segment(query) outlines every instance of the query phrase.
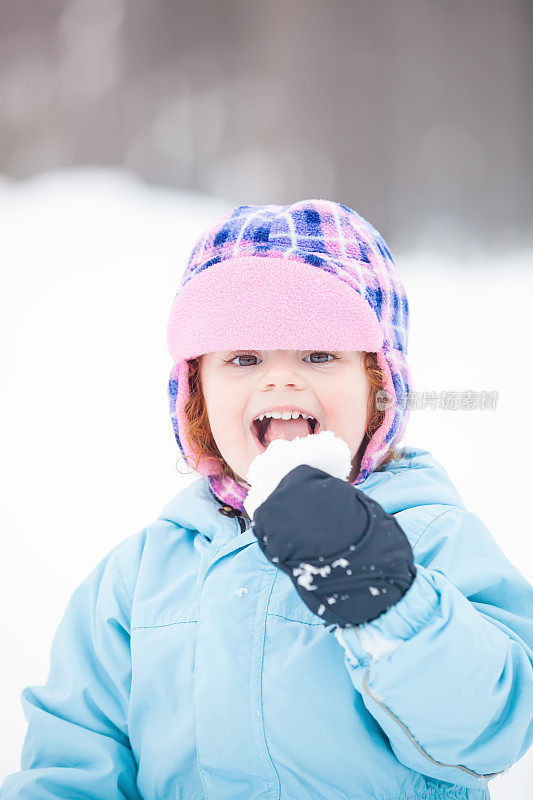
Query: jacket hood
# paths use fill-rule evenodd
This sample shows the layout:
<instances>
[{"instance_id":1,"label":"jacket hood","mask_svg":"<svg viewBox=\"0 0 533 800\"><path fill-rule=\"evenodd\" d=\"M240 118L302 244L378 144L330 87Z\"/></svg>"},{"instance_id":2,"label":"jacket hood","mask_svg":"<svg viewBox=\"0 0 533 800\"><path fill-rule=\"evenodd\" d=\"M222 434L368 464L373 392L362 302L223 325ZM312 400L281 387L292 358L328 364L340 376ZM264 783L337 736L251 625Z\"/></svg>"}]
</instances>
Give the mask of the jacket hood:
<instances>
[{"instance_id":1,"label":"jacket hood","mask_svg":"<svg viewBox=\"0 0 533 800\"><path fill-rule=\"evenodd\" d=\"M356 488L365 492L382 505L386 512L393 514L420 506L431 505L448 505L464 508L463 501L445 469L428 450L418 447L402 447L403 457L373 472ZM224 530L231 535L238 535L238 529L233 518L224 517L219 511L223 504L216 498L206 477L200 477L177 493L163 508L157 519L169 521L178 526L201 533L211 541Z\"/></svg>"}]
</instances>

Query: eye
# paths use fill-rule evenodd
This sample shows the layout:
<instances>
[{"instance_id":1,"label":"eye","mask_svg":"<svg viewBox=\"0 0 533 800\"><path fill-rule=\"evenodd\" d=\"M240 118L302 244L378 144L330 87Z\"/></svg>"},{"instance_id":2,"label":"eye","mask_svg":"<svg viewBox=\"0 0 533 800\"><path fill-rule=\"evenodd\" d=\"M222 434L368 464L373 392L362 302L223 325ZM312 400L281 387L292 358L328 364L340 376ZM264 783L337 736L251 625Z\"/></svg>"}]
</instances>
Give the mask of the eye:
<instances>
[{"instance_id":1,"label":"eye","mask_svg":"<svg viewBox=\"0 0 533 800\"><path fill-rule=\"evenodd\" d=\"M336 360L340 357L338 353L334 353L321 351L314 351L309 354L311 356L315 355L324 356L331 356L332 360ZM330 363L329 361L313 361L309 363L319 364L323 364Z\"/></svg>"},{"instance_id":2,"label":"eye","mask_svg":"<svg viewBox=\"0 0 533 800\"><path fill-rule=\"evenodd\" d=\"M224 359L224 363L233 363L236 359L245 358L256 358L258 357L250 353L243 353L232 356L228 359ZM235 364L235 366L253 366L253 364L243 364L245 365L239 364Z\"/></svg>"}]
</instances>

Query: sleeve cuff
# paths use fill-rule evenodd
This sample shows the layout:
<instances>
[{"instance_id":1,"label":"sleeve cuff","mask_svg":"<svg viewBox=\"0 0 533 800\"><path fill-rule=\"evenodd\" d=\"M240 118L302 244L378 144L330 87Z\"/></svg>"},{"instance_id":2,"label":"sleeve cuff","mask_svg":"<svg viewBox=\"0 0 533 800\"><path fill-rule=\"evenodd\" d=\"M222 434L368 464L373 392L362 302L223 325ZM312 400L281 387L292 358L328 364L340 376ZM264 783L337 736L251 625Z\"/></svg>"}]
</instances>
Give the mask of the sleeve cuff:
<instances>
[{"instance_id":1,"label":"sleeve cuff","mask_svg":"<svg viewBox=\"0 0 533 800\"><path fill-rule=\"evenodd\" d=\"M394 605L374 620L360 625L344 628L337 627L334 632L336 638L344 648L349 662L354 666L365 666L383 656L391 653L405 641L413 637L424 628L437 611L440 597L429 570L416 563L416 575L411 585L403 597Z\"/></svg>"}]
</instances>

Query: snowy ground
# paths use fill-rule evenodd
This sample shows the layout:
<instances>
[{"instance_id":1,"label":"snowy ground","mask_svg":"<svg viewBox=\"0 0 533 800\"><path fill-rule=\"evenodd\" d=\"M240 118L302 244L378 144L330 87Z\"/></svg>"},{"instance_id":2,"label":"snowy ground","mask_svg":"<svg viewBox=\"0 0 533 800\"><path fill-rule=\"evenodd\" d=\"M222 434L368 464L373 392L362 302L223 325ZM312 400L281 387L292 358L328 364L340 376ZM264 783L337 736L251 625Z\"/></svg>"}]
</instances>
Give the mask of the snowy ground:
<instances>
[{"instance_id":1,"label":"snowy ground","mask_svg":"<svg viewBox=\"0 0 533 800\"><path fill-rule=\"evenodd\" d=\"M149 189L124 172L92 168L53 173L19 185L0 178L0 201L2 218L0 324L3 387L0 396L2 557L0 561L0 602L4 657L1 664L0 784L7 773L17 771L26 727L19 696L25 685L45 683L48 671L51 640L73 590L114 545L155 519L165 502L194 477L176 472L177 450L168 414L166 384L171 365L165 342L166 319L192 244L205 225L229 205L184 192ZM466 390L499 392L496 410L413 410L403 442L425 446L443 463L468 507L484 520L507 557L533 582L532 526L526 500L531 490L532 426L529 419L532 390L529 326L533 278L531 252L510 252L506 258L444 261L432 253L395 253L411 306L410 358L416 391ZM492 799L526 800L533 778L532 750L507 774L490 782Z\"/></svg>"}]
</instances>

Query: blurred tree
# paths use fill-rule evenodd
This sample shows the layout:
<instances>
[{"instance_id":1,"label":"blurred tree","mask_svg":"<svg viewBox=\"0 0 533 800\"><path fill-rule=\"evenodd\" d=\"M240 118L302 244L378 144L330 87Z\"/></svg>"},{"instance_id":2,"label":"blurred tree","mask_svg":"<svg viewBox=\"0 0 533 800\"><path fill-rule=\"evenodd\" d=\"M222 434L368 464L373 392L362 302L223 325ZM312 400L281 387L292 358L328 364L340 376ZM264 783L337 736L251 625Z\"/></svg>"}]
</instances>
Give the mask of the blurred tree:
<instances>
[{"instance_id":1,"label":"blurred tree","mask_svg":"<svg viewBox=\"0 0 533 800\"><path fill-rule=\"evenodd\" d=\"M330 197L349 204L373 221L395 248L426 244L443 250L530 245L533 207L530 142L532 107L530 99L532 3L527 0L448 0L357 0L243 0L158 3L153 0L58 0L44 4L36 0L0 0L0 171L19 180L42 171L78 164L126 166L150 182L214 193L234 202L291 202L302 197Z\"/></svg>"}]
</instances>

